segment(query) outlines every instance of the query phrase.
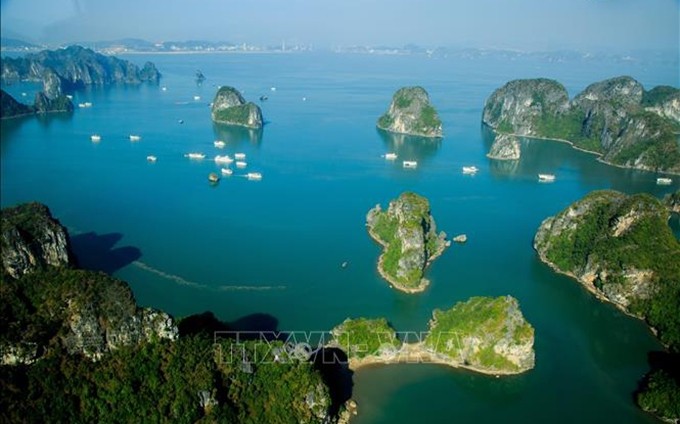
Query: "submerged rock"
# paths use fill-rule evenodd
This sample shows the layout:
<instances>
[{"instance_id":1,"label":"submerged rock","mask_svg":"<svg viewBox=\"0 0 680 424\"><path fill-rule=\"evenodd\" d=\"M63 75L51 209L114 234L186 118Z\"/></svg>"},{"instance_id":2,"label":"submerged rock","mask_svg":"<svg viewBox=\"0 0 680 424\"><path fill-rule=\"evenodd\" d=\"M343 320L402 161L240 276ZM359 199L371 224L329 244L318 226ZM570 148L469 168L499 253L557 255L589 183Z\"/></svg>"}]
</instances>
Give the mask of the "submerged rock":
<instances>
[{"instance_id":1,"label":"submerged rock","mask_svg":"<svg viewBox=\"0 0 680 424\"><path fill-rule=\"evenodd\" d=\"M213 101L211 111L212 120L217 123L240 126L256 129L262 128L263 124L263 120L260 108L255 104L251 102L246 102L238 90L232 87L224 86L218 90Z\"/></svg>"},{"instance_id":2,"label":"submerged rock","mask_svg":"<svg viewBox=\"0 0 680 424\"><path fill-rule=\"evenodd\" d=\"M422 87L405 87L398 90L393 96L391 103L387 112L378 119L377 123L377 127L383 130L396 133L415 135L425 137L442 137L442 123L435 108L430 104L429 95Z\"/></svg>"}]
</instances>

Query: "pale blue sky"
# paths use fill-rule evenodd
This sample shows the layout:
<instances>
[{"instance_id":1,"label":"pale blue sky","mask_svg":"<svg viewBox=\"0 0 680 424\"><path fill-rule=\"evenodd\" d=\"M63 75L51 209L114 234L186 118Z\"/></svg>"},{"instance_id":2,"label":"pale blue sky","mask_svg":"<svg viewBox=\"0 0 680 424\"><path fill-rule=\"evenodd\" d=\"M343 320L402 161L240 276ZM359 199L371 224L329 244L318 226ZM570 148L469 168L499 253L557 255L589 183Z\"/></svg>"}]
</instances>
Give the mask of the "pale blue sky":
<instances>
[{"instance_id":1,"label":"pale blue sky","mask_svg":"<svg viewBox=\"0 0 680 424\"><path fill-rule=\"evenodd\" d=\"M301 43L322 47L355 45L387 45L398 46L411 43L427 46L490 47L530 50L562 49L595 50L611 49L622 50L651 48L678 51L679 40L680 0L339 0L5 0L1 0L1 27L3 35L44 42L93 41L126 38L142 38L151 41L200 39L262 44Z\"/></svg>"}]
</instances>

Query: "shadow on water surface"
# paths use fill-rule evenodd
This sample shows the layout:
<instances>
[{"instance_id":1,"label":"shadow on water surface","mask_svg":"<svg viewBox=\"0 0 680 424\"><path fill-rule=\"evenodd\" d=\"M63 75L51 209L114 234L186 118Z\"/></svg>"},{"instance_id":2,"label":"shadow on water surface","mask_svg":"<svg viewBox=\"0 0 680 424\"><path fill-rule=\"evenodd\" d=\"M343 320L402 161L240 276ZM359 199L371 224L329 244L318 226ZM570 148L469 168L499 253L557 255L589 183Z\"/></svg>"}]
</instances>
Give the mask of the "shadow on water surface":
<instances>
[{"instance_id":1,"label":"shadow on water surface","mask_svg":"<svg viewBox=\"0 0 680 424\"><path fill-rule=\"evenodd\" d=\"M237 146L240 144L245 142L259 148L262 142L263 133L263 129L253 129L244 127L218 124L213 123L213 131L216 139L223 141L229 146Z\"/></svg>"},{"instance_id":2,"label":"shadow on water surface","mask_svg":"<svg viewBox=\"0 0 680 424\"><path fill-rule=\"evenodd\" d=\"M393 133L377 128L376 130L381 138L388 152L396 153L398 157L397 162L401 168L402 161L413 161L424 162L431 157L435 156L441 145L442 138L431 138L415 136L410 135Z\"/></svg>"},{"instance_id":3,"label":"shadow on water surface","mask_svg":"<svg viewBox=\"0 0 680 424\"><path fill-rule=\"evenodd\" d=\"M111 274L141 258L141 252L138 248L130 246L116 247L114 246L122 239L123 235L119 233L114 233L99 235L94 232L89 232L70 237L72 251L80 268L91 270L100 271Z\"/></svg>"}]
</instances>

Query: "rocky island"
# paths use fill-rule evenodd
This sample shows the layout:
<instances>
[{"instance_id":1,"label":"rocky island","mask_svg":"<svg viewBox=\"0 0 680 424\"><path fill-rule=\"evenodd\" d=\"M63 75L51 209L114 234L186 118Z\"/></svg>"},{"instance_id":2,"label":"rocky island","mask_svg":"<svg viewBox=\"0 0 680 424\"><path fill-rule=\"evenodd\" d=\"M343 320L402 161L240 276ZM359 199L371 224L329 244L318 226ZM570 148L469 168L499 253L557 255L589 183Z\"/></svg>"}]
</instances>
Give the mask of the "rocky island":
<instances>
[{"instance_id":1,"label":"rocky island","mask_svg":"<svg viewBox=\"0 0 680 424\"><path fill-rule=\"evenodd\" d=\"M680 128L680 89L665 86L646 91L642 85L632 78L623 76L592 84L571 100L564 86L557 81L546 79L513 80L494 91L485 103L481 121L500 134L511 134L542 139L552 139L569 142L576 148L598 154L603 162L618 166L646 170L680 173L680 148L677 142L677 133Z\"/></svg>"},{"instance_id":2,"label":"rocky island","mask_svg":"<svg viewBox=\"0 0 680 424\"><path fill-rule=\"evenodd\" d=\"M251 102L246 102L239 91L232 87L226 86L222 86L216 94L212 104L211 112L212 120L217 123L238 126L255 129L260 129L263 125L263 120L260 108L255 104Z\"/></svg>"},{"instance_id":3,"label":"rocky island","mask_svg":"<svg viewBox=\"0 0 680 424\"><path fill-rule=\"evenodd\" d=\"M272 352L285 350L282 341L239 342L229 337L215 339L213 330L229 330L227 325L217 322L211 328L200 327L192 316L178 323L165 312L137 306L128 284L102 273L76 269L70 250L70 236L44 205L33 203L5 209L0 213L2 250L0 329L0 422L139 422L140 417L152 422L280 422L333 423L346 422L349 416L342 399L334 398L322 372L323 365L291 355L279 361Z\"/></svg>"},{"instance_id":4,"label":"rocky island","mask_svg":"<svg viewBox=\"0 0 680 424\"><path fill-rule=\"evenodd\" d=\"M519 140L516 136L508 134L497 134L487 156L488 158L498 160L519 160L521 153Z\"/></svg>"},{"instance_id":5,"label":"rocky island","mask_svg":"<svg viewBox=\"0 0 680 424\"><path fill-rule=\"evenodd\" d=\"M371 237L383 246L384 250L378 261L378 269L381 275L392 285L397 289L409 293L423 292L430 282L424 277L425 268L450 245L444 232L437 234L435 222L430 212L430 206L427 199L413 192L407 192L390 202L387 211L383 211L379 204L369 211L366 218L366 226Z\"/></svg>"},{"instance_id":6,"label":"rocky island","mask_svg":"<svg viewBox=\"0 0 680 424\"><path fill-rule=\"evenodd\" d=\"M160 79L161 75L151 62L146 62L141 69L129 61L103 55L77 45L73 45L63 49L47 50L17 58L2 58L0 77L3 83L11 83L19 81L42 81L44 85L55 86L55 80L59 90L67 92L93 85L105 85L117 83L134 84L145 82L157 83ZM50 98L55 96L47 87L45 91Z\"/></svg>"},{"instance_id":7,"label":"rocky island","mask_svg":"<svg viewBox=\"0 0 680 424\"><path fill-rule=\"evenodd\" d=\"M535 360L534 343L534 329L523 317L516 299L509 296L497 297L474 297L465 302L460 302L447 311L435 310L426 337L414 343L401 342L393 328L383 319L348 319L331 331L332 339L331 344L340 348L347 353L350 368L354 369L373 364L410 363L434 363L459 368L464 368L485 374L501 375L522 373L534 367Z\"/></svg>"},{"instance_id":8,"label":"rocky island","mask_svg":"<svg viewBox=\"0 0 680 424\"><path fill-rule=\"evenodd\" d=\"M377 124L378 128L389 132L433 138L439 138L443 136L442 127L442 123L435 108L431 105L427 91L421 87L405 87L400 89L394 94L388 110L378 119Z\"/></svg>"},{"instance_id":9,"label":"rocky island","mask_svg":"<svg viewBox=\"0 0 680 424\"><path fill-rule=\"evenodd\" d=\"M644 194L628 195L614 191L595 191L574 203L558 214L543 221L534 237L534 246L541 260L558 272L571 276L598 298L611 303L624 312L643 319L653 328L656 335L676 359L680 352L680 244L668 226L669 207L650 195ZM673 370L662 369L652 372L637 395L637 399L642 408L665 418L679 419L677 406L680 399L680 384L673 380Z\"/></svg>"},{"instance_id":10,"label":"rocky island","mask_svg":"<svg viewBox=\"0 0 680 424\"><path fill-rule=\"evenodd\" d=\"M0 88L0 119L7 119L33 115L37 114L42 115L50 113L72 113L74 109L74 105L70 99L64 95L60 95L54 98L50 98L43 92L37 93L33 105L26 105L19 102L6 92Z\"/></svg>"}]
</instances>

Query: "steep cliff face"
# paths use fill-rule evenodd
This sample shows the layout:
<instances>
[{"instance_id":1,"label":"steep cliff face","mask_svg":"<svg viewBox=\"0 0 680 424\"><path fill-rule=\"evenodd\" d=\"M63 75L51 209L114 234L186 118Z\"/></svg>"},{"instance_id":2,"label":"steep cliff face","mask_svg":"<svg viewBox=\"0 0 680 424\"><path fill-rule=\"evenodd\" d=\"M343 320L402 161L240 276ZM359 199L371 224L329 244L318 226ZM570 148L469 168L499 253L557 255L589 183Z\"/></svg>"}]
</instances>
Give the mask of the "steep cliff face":
<instances>
[{"instance_id":1,"label":"steep cliff face","mask_svg":"<svg viewBox=\"0 0 680 424\"><path fill-rule=\"evenodd\" d=\"M6 92L0 88L0 119L6 119L34 114L34 110L29 106L21 103L17 101L10 95Z\"/></svg>"},{"instance_id":2,"label":"steep cliff face","mask_svg":"<svg viewBox=\"0 0 680 424\"><path fill-rule=\"evenodd\" d=\"M405 87L398 90L393 96L391 103L387 112L377 120L377 127L383 130L396 133L407 134L425 137L442 137L443 133L442 128L442 124L437 112L431 104L426 90L421 87Z\"/></svg>"},{"instance_id":3,"label":"steep cliff face","mask_svg":"<svg viewBox=\"0 0 680 424\"><path fill-rule=\"evenodd\" d=\"M378 204L367 213L366 224L370 235L385 248L379 260L378 268L382 276L388 280L396 288L409 293L423 291L429 283L423 276L425 269L431 261L438 257L449 244L446 240L446 234L442 232L437 234L436 225L430 211L429 202L425 198L414 193L402 193L399 198L390 202L388 210L384 212Z\"/></svg>"},{"instance_id":4,"label":"steep cliff face","mask_svg":"<svg viewBox=\"0 0 680 424\"><path fill-rule=\"evenodd\" d=\"M100 273L73 269L67 232L51 215L47 207L36 202L2 210L2 280L0 285L4 306L0 311L0 352L3 364L29 363L36 360L51 343L59 343L69 352L96 359L107 351L153 339L176 339L178 332L172 318L163 312L138 308L127 284Z\"/></svg>"},{"instance_id":5,"label":"steep cliff face","mask_svg":"<svg viewBox=\"0 0 680 424\"><path fill-rule=\"evenodd\" d=\"M424 343L429 349L452 358L474 368L488 372L511 373L522 372L533 368L535 363L534 340L534 329L525 319L519 307L518 301L510 296L496 298L482 297L474 297L465 302L460 302L448 310L434 310L429 331Z\"/></svg>"},{"instance_id":6,"label":"steep cliff face","mask_svg":"<svg viewBox=\"0 0 680 424\"><path fill-rule=\"evenodd\" d=\"M543 221L534 238L534 247L542 260L558 271L574 277L586 288L601 299L611 302L624 311L645 319L658 330L661 340L668 344L680 345L680 312L676 301L680 295L680 245L668 225L668 210L661 202L651 196L642 194L630 196L612 191L598 191L588 195L558 214Z\"/></svg>"},{"instance_id":7,"label":"steep cliff face","mask_svg":"<svg viewBox=\"0 0 680 424\"><path fill-rule=\"evenodd\" d=\"M51 214L47 207L38 203L30 203L10 208L5 208L0 212L2 233L1 243L3 272L14 278L18 278L34 270L47 268L48 266L61 267L67 267L73 263L66 230Z\"/></svg>"},{"instance_id":8,"label":"steep cliff face","mask_svg":"<svg viewBox=\"0 0 680 424\"><path fill-rule=\"evenodd\" d=\"M217 92L212 104L211 112L212 120L217 123L240 126L257 129L262 128L263 124L262 114L260 108L252 102L246 102L240 92L233 87L223 86Z\"/></svg>"},{"instance_id":9,"label":"steep cliff face","mask_svg":"<svg viewBox=\"0 0 680 424\"><path fill-rule=\"evenodd\" d=\"M664 201L669 210L674 213L680 214L680 190L666 196L665 195Z\"/></svg>"},{"instance_id":10,"label":"steep cliff face","mask_svg":"<svg viewBox=\"0 0 680 424\"><path fill-rule=\"evenodd\" d=\"M570 141L577 147L601 154L604 162L631 168L672 172L680 172L680 149L675 132L680 126L680 121L674 118L680 105L676 91L671 88L654 89L647 93L640 83L629 77L619 77L592 84L570 101L564 88L557 82L543 79L511 81L491 95L485 105L481 120L499 133L511 133L541 138L554 138Z\"/></svg>"},{"instance_id":11,"label":"steep cliff face","mask_svg":"<svg viewBox=\"0 0 680 424\"><path fill-rule=\"evenodd\" d=\"M137 84L143 82L158 82L161 75L152 63L147 62L142 70L132 63L128 61L109 56L105 56L88 49L78 46L70 46L64 49L47 50L34 54L29 54L22 58L3 58L0 76L3 82L11 82L21 80L41 81L48 75L55 74L61 79L61 90L71 90L90 85L103 85L117 83L126 83Z\"/></svg>"},{"instance_id":12,"label":"steep cliff face","mask_svg":"<svg viewBox=\"0 0 680 424\"><path fill-rule=\"evenodd\" d=\"M520 144L517 137L509 134L497 134L488 154L487 155L490 159L501 160L519 160L521 155Z\"/></svg>"}]
</instances>

